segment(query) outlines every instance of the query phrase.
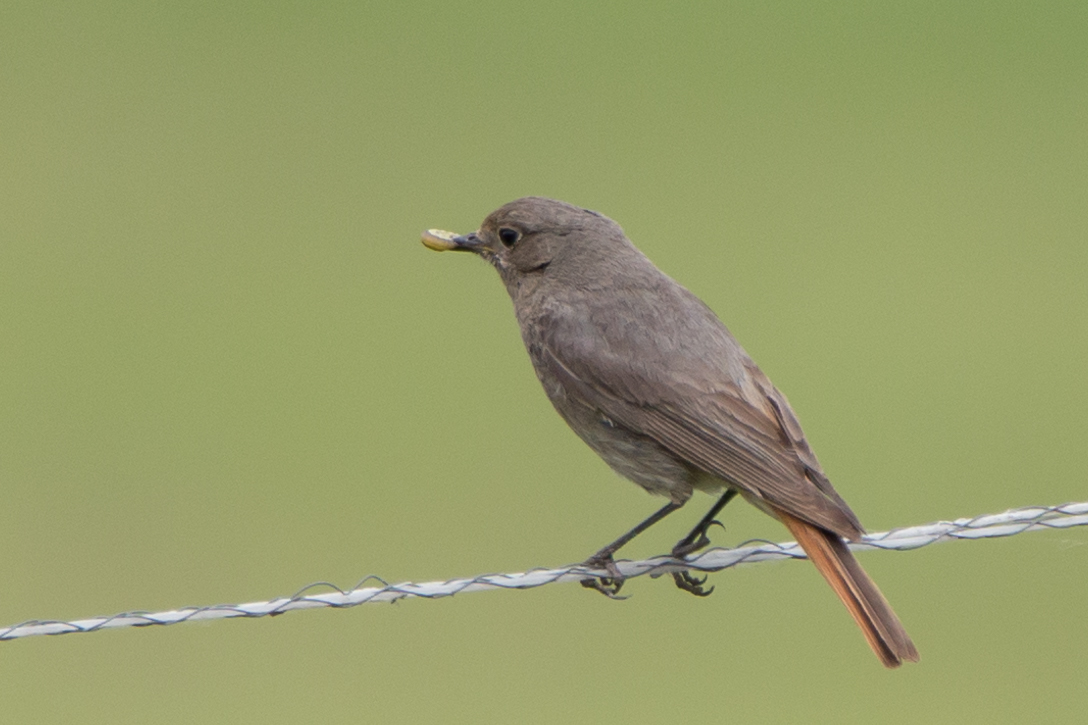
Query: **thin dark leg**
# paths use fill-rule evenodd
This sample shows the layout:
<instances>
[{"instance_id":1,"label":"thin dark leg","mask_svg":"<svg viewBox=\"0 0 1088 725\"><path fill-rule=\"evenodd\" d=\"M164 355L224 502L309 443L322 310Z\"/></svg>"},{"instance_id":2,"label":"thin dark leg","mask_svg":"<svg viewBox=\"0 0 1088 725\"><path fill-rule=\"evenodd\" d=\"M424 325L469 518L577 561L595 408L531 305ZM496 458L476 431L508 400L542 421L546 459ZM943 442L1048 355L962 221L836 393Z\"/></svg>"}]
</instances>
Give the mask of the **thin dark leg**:
<instances>
[{"instance_id":1,"label":"thin dark leg","mask_svg":"<svg viewBox=\"0 0 1088 725\"><path fill-rule=\"evenodd\" d=\"M587 562L602 562L612 558L612 555L638 535L671 513L680 508L683 504L670 502L619 538L595 553Z\"/></svg>"},{"instance_id":2,"label":"thin dark leg","mask_svg":"<svg viewBox=\"0 0 1088 725\"><path fill-rule=\"evenodd\" d=\"M673 558L683 558L690 554L703 548L711 542L706 534L710 526L718 522L714 519L720 512L737 494L736 489L728 489L686 537L676 544L672 551ZM676 586L698 596L707 596L714 590L713 586L705 590L701 587L706 581L706 577L697 577L686 571L672 573Z\"/></svg>"},{"instance_id":3,"label":"thin dark leg","mask_svg":"<svg viewBox=\"0 0 1088 725\"><path fill-rule=\"evenodd\" d=\"M710 542L706 535L707 530L715 523L715 518L720 512L737 494L736 489L728 489L686 537L679 542L672 550L672 555L677 558L684 557L707 546Z\"/></svg>"},{"instance_id":4,"label":"thin dark leg","mask_svg":"<svg viewBox=\"0 0 1088 725\"><path fill-rule=\"evenodd\" d=\"M610 597L614 598L622 586L624 578L620 573L613 560L613 554L641 533L650 527L681 507L682 503L670 502L622 536L600 550L584 562L585 566L607 569L611 577L590 578L584 579L580 583L585 587L594 589Z\"/></svg>"}]
</instances>

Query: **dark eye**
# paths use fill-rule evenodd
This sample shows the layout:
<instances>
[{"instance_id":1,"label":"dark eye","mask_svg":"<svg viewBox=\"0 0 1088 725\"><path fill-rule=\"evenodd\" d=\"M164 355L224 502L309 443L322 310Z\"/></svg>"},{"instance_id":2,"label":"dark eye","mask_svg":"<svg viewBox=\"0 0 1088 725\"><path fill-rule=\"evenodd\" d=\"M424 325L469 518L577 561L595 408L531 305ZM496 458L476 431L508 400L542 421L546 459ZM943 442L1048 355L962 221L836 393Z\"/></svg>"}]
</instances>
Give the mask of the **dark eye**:
<instances>
[{"instance_id":1,"label":"dark eye","mask_svg":"<svg viewBox=\"0 0 1088 725\"><path fill-rule=\"evenodd\" d=\"M512 247L517 242L520 237L520 233L516 230L511 228L501 228L499 231L499 237L502 244L508 248Z\"/></svg>"}]
</instances>

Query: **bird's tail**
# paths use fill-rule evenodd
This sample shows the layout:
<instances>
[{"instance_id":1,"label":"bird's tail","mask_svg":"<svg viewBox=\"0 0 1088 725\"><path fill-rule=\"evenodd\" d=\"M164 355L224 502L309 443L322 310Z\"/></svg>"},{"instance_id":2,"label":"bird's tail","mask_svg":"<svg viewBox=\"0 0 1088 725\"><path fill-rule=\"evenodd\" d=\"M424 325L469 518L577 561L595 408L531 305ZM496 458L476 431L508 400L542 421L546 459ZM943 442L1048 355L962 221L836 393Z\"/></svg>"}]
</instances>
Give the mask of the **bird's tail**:
<instances>
[{"instance_id":1,"label":"bird's tail","mask_svg":"<svg viewBox=\"0 0 1088 725\"><path fill-rule=\"evenodd\" d=\"M776 514L789 529L809 558L830 585L854 618L872 649L886 667L897 667L904 661L918 662L919 654L895 613L876 585L861 567L843 540L836 534L819 528L777 509Z\"/></svg>"}]
</instances>

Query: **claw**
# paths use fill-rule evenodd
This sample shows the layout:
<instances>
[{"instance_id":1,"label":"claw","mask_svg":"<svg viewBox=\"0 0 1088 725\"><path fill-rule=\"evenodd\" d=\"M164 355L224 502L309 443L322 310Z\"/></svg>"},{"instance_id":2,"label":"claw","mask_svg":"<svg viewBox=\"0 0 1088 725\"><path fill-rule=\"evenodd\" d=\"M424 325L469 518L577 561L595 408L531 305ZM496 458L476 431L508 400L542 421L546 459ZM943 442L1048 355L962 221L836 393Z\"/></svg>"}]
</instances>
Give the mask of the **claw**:
<instances>
[{"instance_id":1,"label":"claw","mask_svg":"<svg viewBox=\"0 0 1088 725\"><path fill-rule=\"evenodd\" d=\"M674 558L682 559L691 554L704 548L710 544L710 540L705 533L700 533L699 537L692 541L684 540L677 544L673 549L671 553Z\"/></svg>"},{"instance_id":2,"label":"claw","mask_svg":"<svg viewBox=\"0 0 1088 725\"><path fill-rule=\"evenodd\" d=\"M582 579L580 582L583 587L597 591L611 599L620 600L624 600L628 598L627 596L619 596L618 593L624 582L623 578L618 579L605 577L593 578Z\"/></svg>"},{"instance_id":3,"label":"claw","mask_svg":"<svg viewBox=\"0 0 1088 725\"><path fill-rule=\"evenodd\" d=\"M672 572L672 575L677 587L694 595L702 597L708 596L714 589L713 585L708 589L702 588L707 580L706 576L699 578L688 571ZM696 540L690 542L682 541L673 548L672 553L673 558L684 559L690 554L700 550L711 543L705 533L701 533Z\"/></svg>"},{"instance_id":4,"label":"claw","mask_svg":"<svg viewBox=\"0 0 1088 725\"><path fill-rule=\"evenodd\" d=\"M691 532L674 547L672 551L673 558L683 560L689 555L706 547L711 543L707 533L710 527L716 525L725 530L724 525L714 517L737 495L737 490L730 488L725 492ZM694 576L687 570L672 573L677 587L698 596L707 596L714 591L714 586L704 589L707 578Z\"/></svg>"},{"instance_id":5,"label":"claw","mask_svg":"<svg viewBox=\"0 0 1088 725\"><path fill-rule=\"evenodd\" d=\"M677 587L694 595L702 597L709 596L714 590L713 585L708 589L704 589L703 586L707 580L705 576L701 578L693 576L687 571L681 572L673 572L672 576Z\"/></svg>"},{"instance_id":6,"label":"claw","mask_svg":"<svg viewBox=\"0 0 1088 725\"><path fill-rule=\"evenodd\" d=\"M629 598L625 596L617 596L624 583L625 578L619 570L612 556L605 558L591 557L582 566L593 568L602 568L608 571L611 576L605 577L592 577L580 580L582 586L599 592L612 599L621 600Z\"/></svg>"}]
</instances>

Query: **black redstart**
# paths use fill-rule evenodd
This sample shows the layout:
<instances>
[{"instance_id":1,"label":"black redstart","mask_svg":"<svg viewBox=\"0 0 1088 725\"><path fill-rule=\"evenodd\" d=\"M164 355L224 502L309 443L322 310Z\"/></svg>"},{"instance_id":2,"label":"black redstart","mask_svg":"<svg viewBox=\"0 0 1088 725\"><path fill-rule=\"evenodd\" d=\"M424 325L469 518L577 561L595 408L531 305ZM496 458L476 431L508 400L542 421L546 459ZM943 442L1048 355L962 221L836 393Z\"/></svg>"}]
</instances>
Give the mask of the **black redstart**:
<instances>
[{"instance_id":1,"label":"black redstart","mask_svg":"<svg viewBox=\"0 0 1088 725\"><path fill-rule=\"evenodd\" d=\"M722 495L693 531L672 549L680 558L709 544L706 533L720 509L737 493L785 525L851 613L877 656L888 668L919 659L917 650L889 604L843 542L858 540L864 532L859 520L832 486L813 453L790 406L706 304L662 272L629 241L618 224L598 213L547 198L527 197L508 203L488 216L478 231L462 236L436 230L425 231L422 242L431 249L472 251L495 266L512 300L523 338L537 375L553 405L572 429L617 472L670 503L586 561L587 565L608 570L613 576L582 582L613 597L623 582L611 556L632 538L685 503L697 489ZM703 581L685 572L673 575L679 587L704 596Z\"/></svg>"}]
</instances>

